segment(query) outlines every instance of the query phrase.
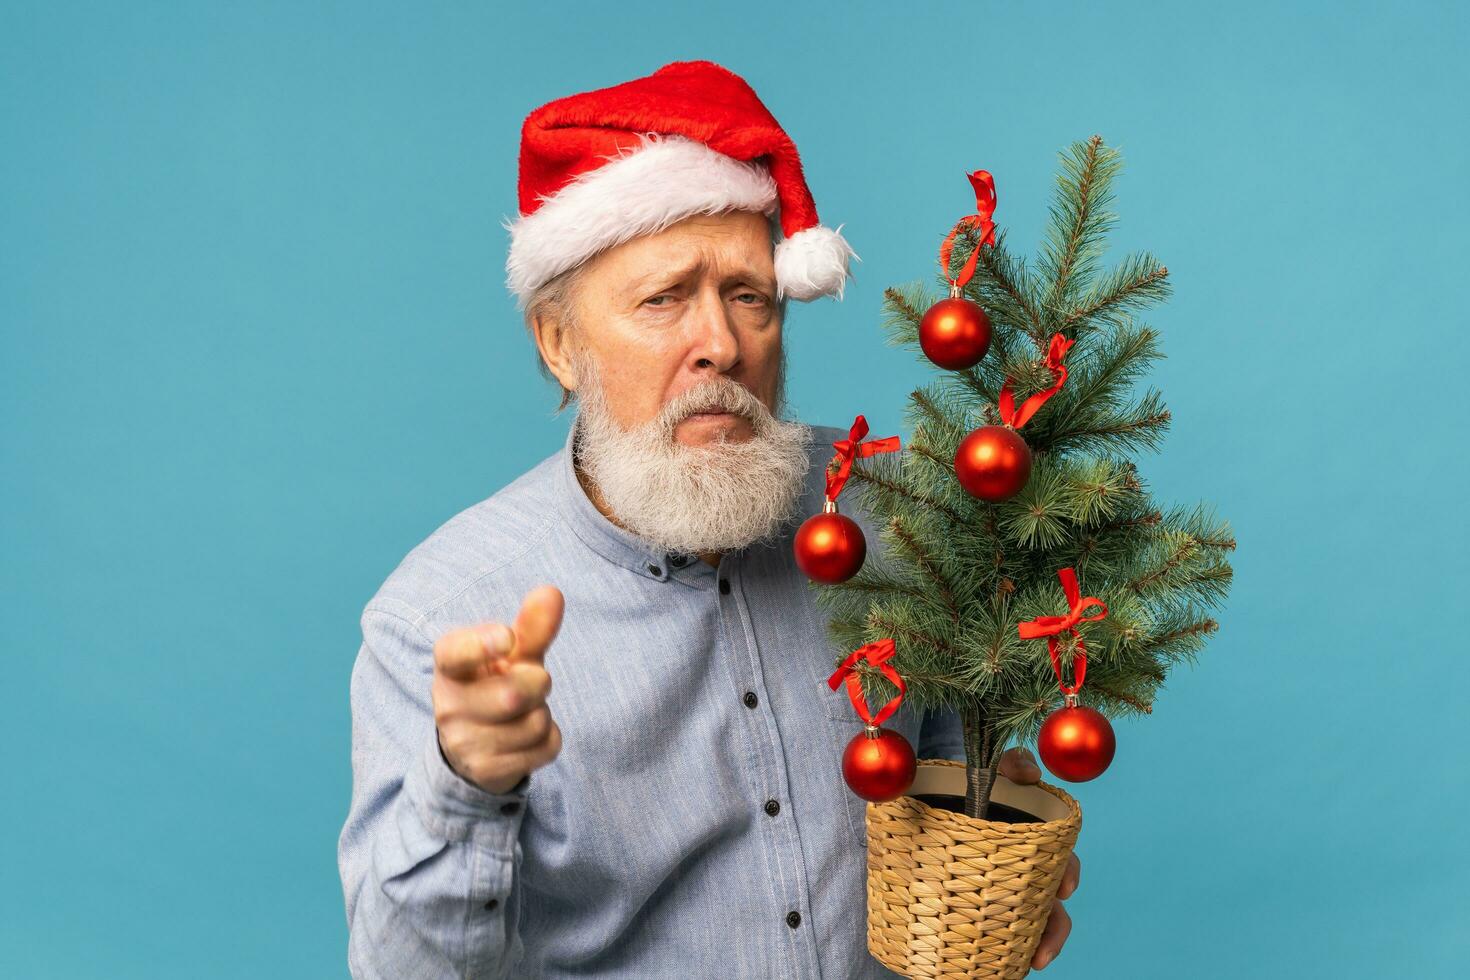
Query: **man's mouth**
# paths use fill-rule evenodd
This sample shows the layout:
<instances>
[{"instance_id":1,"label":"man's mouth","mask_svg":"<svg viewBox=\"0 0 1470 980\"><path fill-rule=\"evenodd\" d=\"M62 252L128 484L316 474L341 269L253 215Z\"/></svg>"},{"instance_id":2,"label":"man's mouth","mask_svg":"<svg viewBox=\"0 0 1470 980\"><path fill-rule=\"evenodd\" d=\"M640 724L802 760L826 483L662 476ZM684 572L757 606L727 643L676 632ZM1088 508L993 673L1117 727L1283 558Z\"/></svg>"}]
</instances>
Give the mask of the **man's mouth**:
<instances>
[{"instance_id":1,"label":"man's mouth","mask_svg":"<svg viewBox=\"0 0 1470 980\"><path fill-rule=\"evenodd\" d=\"M693 412L689 414L688 418L715 417L735 417L735 413L725 409L716 407L706 409Z\"/></svg>"}]
</instances>

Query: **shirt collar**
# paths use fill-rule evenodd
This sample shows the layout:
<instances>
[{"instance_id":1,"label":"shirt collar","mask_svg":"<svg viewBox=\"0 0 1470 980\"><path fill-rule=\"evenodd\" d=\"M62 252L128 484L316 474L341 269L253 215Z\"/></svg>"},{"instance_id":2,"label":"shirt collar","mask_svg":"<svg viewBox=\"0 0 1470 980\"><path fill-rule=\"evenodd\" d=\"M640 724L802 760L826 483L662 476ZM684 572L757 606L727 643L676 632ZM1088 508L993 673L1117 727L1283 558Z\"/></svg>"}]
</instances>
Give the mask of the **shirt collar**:
<instances>
[{"instance_id":1,"label":"shirt collar","mask_svg":"<svg viewBox=\"0 0 1470 980\"><path fill-rule=\"evenodd\" d=\"M667 581L671 578L689 579L713 574L714 570L696 555L668 553L613 522L594 505L577 477L574 460L575 441L578 427L574 418L557 464L560 489L566 504L564 511L569 526L586 545L606 559L655 581Z\"/></svg>"}]
</instances>

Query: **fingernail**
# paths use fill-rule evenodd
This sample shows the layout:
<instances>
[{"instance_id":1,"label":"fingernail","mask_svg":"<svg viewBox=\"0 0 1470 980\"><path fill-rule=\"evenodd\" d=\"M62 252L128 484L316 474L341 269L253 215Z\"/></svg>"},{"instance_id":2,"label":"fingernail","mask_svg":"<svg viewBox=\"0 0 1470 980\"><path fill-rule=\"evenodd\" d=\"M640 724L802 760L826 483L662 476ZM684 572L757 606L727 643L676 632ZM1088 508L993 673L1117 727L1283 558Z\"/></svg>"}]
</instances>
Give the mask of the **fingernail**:
<instances>
[{"instance_id":1,"label":"fingernail","mask_svg":"<svg viewBox=\"0 0 1470 980\"><path fill-rule=\"evenodd\" d=\"M1042 952L1037 954L1033 961L1033 967L1039 969L1045 967L1049 962L1052 956L1047 952Z\"/></svg>"}]
</instances>

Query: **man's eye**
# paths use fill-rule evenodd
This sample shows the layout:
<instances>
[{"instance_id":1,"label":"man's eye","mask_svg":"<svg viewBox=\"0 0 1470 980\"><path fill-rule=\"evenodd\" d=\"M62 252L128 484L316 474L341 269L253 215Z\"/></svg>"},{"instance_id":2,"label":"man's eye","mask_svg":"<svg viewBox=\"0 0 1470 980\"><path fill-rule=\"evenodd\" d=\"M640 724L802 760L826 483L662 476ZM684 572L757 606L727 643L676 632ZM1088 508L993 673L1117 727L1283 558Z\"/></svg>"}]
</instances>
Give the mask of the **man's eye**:
<instances>
[{"instance_id":1,"label":"man's eye","mask_svg":"<svg viewBox=\"0 0 1470 980\"><path fill-rule=\"evenodd\" d=\"M659 304L654 301L673 297L669 294L665 294L660 294L645 300L645 304L651 304L657 306L668 305L666 304Z\"/></svg>"},{"instance_id":2,"label":"man's eye","mask_svg":"<svg viewBox=\"0 0 1470 980\"><path fill-rule=\"evenodd\" d=\"M765 302L765 297L761 294L753 292L745 292L737 295L737 299L742 299L746 297L752 298L757 302L744 304L745 305L757 305Z\"/></svg>"}]
</instances>

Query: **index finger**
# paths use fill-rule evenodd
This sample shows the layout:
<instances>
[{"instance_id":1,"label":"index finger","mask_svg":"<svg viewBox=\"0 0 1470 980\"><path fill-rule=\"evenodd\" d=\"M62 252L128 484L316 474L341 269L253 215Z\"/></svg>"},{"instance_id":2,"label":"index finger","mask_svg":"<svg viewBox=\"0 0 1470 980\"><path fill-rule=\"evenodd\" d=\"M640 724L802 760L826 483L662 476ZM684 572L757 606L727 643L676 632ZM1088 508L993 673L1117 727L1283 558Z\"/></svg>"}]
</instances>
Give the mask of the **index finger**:
<instances>
[{"instance_id":1,"label":"index finger","mask_svg":"<svg viewBox=\"0 0 1470 980\"><path fill-rule=\"evenodd\" d=\"M509 631L503 624L491 623L452 630L439 638L434 647L435 668L443 675L461 682L473 681L485 668L498 673L498 666L510 649Z\"/></svg>"},{"instance_id":2,"label":"index finger","mask_svg":"<svg viewBox=\"0 0 1470 980\"><path fill-rule=\"evenodd\" d=\"M514 646L508 657L513 660L543 662L546 650L559 631L564 611L564 597L559 589L551 585L543 585L531 590L525 597L515 620L512 631L515 637Z\"/></svg>"}]
</instances>

